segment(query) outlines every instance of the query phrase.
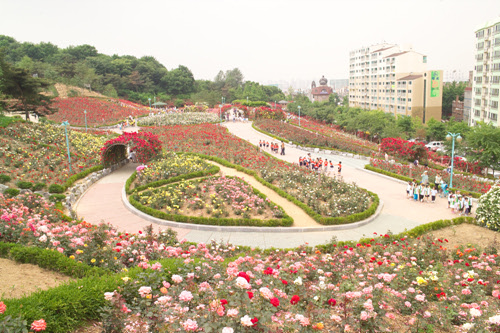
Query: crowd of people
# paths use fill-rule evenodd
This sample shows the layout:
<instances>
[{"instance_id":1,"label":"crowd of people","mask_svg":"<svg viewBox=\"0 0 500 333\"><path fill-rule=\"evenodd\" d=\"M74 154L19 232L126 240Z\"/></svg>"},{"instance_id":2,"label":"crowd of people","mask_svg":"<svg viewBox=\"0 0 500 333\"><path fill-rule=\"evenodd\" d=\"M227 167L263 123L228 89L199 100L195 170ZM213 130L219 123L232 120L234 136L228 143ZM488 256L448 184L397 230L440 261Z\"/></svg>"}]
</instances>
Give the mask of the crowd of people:
<instances>
[{"instance_id":1,"label":"crowd of people","mask_svg":"<svg viewBox=\"0 0 500 333\"><path fill-rule=\"evenodd\" d=\"M421 182L417 182L416 179L409 181L406 188L407 198L419 202L426 203L430 202L435 203L437 195L439 194L443 197L447 197L448 206L452 211L452 213L467 216L471 215L472 205L472 197L468 196L464 196L458 191L448 191L447 185L440 175L436 175L434 187L430 185L428 177L427 171L424 171Z\"/></svg>"},{"instance_id":2,"label":"crowd of people","mask_svg":"<svg viewBox=\"0 0 500 333\"><path fill-rule=\"evenodd\" d=\"M340 179L342 168L342 163L340 160L338 164L334 164L333 160L324 159L324 160L320 157L313 159L309 153L308 155L303 157L299 157L299 166L308 168L313 170L319 173L323 173L327 175L335 176L335 168L337 168L337 175Z\"/></svg>"},{"instance_id":3,"label":"crowd of people","mask_svg":"<svg viewBox=\"0 0 500 333\"><path fill-rule=\"evenodd\" d=\"M259 147L262 149L271 149L269 150L273 153L277 153L280 152L280 155L285 155L285 146L284 142L281 142L281 152L279 143L275 143L273 142L269 143L269 141L261 140L259 140Z\"/></svg>"}]
</instances>

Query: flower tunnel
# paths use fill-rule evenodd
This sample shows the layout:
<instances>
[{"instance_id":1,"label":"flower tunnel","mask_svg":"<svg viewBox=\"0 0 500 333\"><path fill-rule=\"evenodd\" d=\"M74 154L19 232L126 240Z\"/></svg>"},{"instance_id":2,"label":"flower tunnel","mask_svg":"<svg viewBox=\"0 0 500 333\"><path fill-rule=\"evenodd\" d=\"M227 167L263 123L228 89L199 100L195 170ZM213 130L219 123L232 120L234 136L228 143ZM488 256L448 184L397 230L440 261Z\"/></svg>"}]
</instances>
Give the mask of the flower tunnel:
<instances>
[{"instance_id":1,"label":"flower tunnel","mask_svg":"<svg viewBox=\"0 0 500 333\"><path fill-rule=\"evenodd\" d=\"M161 152L162 146L161 142L157 136L149 132L133 133L126 132L114 139L108 140L101 149L101 155L102 163L106 166L120 162L127 158L127 146L130 146L130 150L136 152L136 157L138 162L142 163L146 162Z\"/></svg>"}]
</instances>

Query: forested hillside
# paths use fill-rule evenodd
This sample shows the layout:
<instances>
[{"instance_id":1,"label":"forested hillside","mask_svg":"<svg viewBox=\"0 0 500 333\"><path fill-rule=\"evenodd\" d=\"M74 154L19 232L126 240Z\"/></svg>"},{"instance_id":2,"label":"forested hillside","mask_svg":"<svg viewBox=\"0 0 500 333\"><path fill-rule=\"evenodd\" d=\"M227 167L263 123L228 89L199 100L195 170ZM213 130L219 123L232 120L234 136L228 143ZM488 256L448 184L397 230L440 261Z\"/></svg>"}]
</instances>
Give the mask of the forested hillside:
<instances>
[{"instance_id":1,"label":"forested hillside","mask_svg":"<svg viewBox=\"0 0 500 333\"><path fill-rule=\"evenodd\" d=\"M149 98L179 104L186 100L193 102L205 102L211 105L220 103L222 96L229 102L235 99L242 99L272 101L285 98L278 88L274 87L263 86L254 82L243 82L243 74L237 68L219 72L213 81L203 80L196 81L191 71L187 66L180 65L176 68L168 69L153 56L144 56L140 58L128 55L107 55L100 53L94 46L88 45L70 46L66 48L61 48L49 42L42 42L38 44L27 42L20 43L11 37L0 35L0 54L8 64L25 71L32 76L44 79L52 84L58 82L83 88L90 89L111 97L120 97L147 104Z\"/></svg>"}]
</instances>

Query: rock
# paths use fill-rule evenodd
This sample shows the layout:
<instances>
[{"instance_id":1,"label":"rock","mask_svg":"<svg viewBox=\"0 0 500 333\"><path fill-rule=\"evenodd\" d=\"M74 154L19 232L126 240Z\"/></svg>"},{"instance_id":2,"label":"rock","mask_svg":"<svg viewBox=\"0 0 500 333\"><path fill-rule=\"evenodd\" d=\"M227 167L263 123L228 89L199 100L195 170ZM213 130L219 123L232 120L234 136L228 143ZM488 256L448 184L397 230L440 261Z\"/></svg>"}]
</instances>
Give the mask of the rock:
<instances>
[{"instance_id":1,"label":"rock","mask_svg":"<svg viewBox=\"0 0 500 333\"><path fill-rule=\"evenodd\" d=\"M32 194L33 192L31 190L27 189L20 189L20 194Z\"/></svg>"},{"instance_id":2,"label":"rock","mask_svg":"<svg viewBox=\"0 0 500 333\"><path fill-rule=\"evenodd\" d=\"M5 190L9 188L9 187L3 184L0 184L0 193L4 193Z\"/></svg>"}]
</instances>

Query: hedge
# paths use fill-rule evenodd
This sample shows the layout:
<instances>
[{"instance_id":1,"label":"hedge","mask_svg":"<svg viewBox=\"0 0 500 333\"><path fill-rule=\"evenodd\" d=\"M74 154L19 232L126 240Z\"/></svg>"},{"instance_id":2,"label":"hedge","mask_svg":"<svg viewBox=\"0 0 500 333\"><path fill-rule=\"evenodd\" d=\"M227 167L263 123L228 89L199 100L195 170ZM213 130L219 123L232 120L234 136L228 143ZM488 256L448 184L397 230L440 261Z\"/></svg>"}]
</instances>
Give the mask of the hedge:
<instances>
[{"instance_id":1,"label":"hedge","mask_svg":"<svg viewBox=\"0 0 500 333\"><path fill-rule=\"evenodd\" d=\"M160 187L164 185L194 178L197 178L215 174L219 172L221 168L214 166L208 170L204 170L182 175L176 176L174 177L153 182L143 185L137 187L130 191L130 186L137 176L137 172L134 172L127 180L125 186L126 193L130 194L144 190L148 188L153 188Z\"/></svg>"},{"instance_id":2,"label":"hedge","mask_svg":"<svg viewBox=\"0 0 500 333\"><path fill-rule=\"evenodd\" d=\"M407 182L414 180L412 178L401 175L387 171L382 169L376 168L368 164L366 166L365 164L365 169L382 174ZM479 198L482 194L480 193L467 191L467 190L451 188L448 190L455 191L460 191L461 193L474 198ZM430 183L431 187L436 185L434 183Z\"/></svg>"},{"instance_id":3,"label":"hedge","mask_svg":"<svg viewBox=\"0 0 500 333\"><path fill-rule=\"evenodd\" d=\"M361 244L368 244L374 242L391 242L400 240L406 237L412 237L414 238L419 237L426 233L437 230L456 225L459 225L463 223L467 223L477 225L473 217L458 217L450 220L440 220L423 224L409 230L407 230L397 234L389 234L386 236L380 236L372 238L362 238L357 241L343 241L335 242L335 246L332 243L316 246L316 248L326 251L331 251L335 247L355 247Z\"/></svg>"},{"instance_id":4,"label":"hedge","mask_svg":"<svg viewBox=\"0 0 500 333\"><path fill-rule=\"evenodd\" d=\"M37 265L48 270L55 271L74 278L81 278L89 276L101 276L111 273L107 270L99 267L94 267L81 263L77 262L54 250L43 249L36 247L27 247L19 244L0 242L0 257L9 258L21 263L27 263Z\"/></svg>"},{"instance_id":5,"label":"hedge","mask_svg":"<svg viewBox=\"0 0 500 333\"><path fill-rule=\"evenodd\" d=\"M252 176L262 184L266 186L288 200L301 208L318 223L322 224L331 225L348 224L362 220L374 214L379 204L379 196L374 193L364 189L366 192L370 194L372 198L372 202L370 206L366 211L343 217L324 217L313 211L310 207L298 200L294 197L259 177L256 172L234 164L220 158L198 153L187 152L183 154L198 156L205 159L211 160L220 164L240 171ZM269 154L266 155L270 156L275 157Z\"/></svg>"},{"instance_id":6,"label":"hedge","mask_svg":"<svg viewBox=\"0 0 500 333\"><path fill-rule=\"evenodd\" d=\"M122 278L127 276L133 279L143 272L142 268L134 267L125 272L112 275L92 276L81 279L44 291L40 291L20 299L8 299L3 301L7 307L7 311L2 315L0 315L0 321L9 315L13 317L21 316L30 323L41 318L45 319L47 326L46 332L62 333L71 332L91 321L100 321L99 309L107 304L103 293L113 291L123 284ZM176 272L179 265L176 259L164 259L159 261L169 274L165 274L165 279L169 280L171 275Z\"/></svg>"},{"instance_id":7,"label":"hedge","mask_svg":"<svg viewBox=\"0 0 500 333\"><path fill-rule=\"evenodd\" d=\"M89 168L81 172L71 176L68 179L63 185L64 189L65 190L69 188L77 181L84 178L88 175L94 172L104 169L104 165L98 165Z\"/></svg>"},{"instance_id":8,"label":"hedge","mask_svg":"<svg viewBox=\"0 0 500 333\"><path fill-rule=\"evenodd\" d=\"M272 219L266 220L258 219L236 218L211 218L173 214L169 214L143 205L139 202L137 194L129 196L129 201L134 207L143 212L154 217L166 220L187 223L207 225L230 226L257 226L264 227L287 226L291 226L294 220L285 213L283 218L279 219ZM266 196L255 188L253 188L253 193L265 200ZM159 183L155 182L141 186L147 189L147 185ZM272 202L270 203L276 206L278 206ZM189 176L196 173L188 174ZM158 186L152 186L153 188Z\"/></svg>"}]
</instances>

